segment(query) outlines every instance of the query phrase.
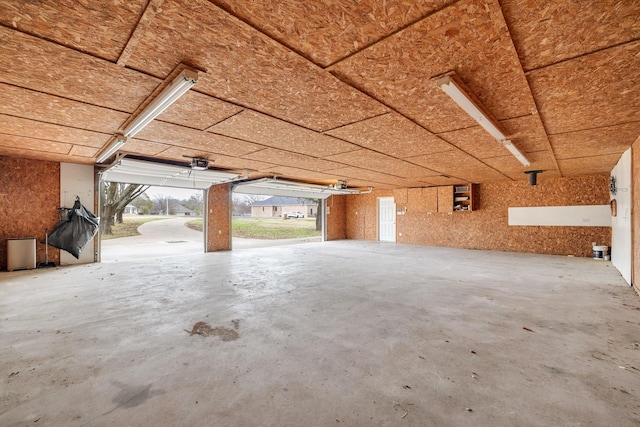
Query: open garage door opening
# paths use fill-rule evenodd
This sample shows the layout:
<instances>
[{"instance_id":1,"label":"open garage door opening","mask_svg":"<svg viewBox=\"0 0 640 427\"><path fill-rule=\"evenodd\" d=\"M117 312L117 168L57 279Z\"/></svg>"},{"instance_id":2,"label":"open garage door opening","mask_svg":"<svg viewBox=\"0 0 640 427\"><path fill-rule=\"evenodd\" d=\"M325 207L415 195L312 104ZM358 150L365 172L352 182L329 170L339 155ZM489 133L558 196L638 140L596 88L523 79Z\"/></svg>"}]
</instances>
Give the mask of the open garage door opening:
<instances>
[{"instance_id":1,"label":"open garage door opening","mask_svg":"<svg viewBox=\"0 0 640 427\"><path fill-rule=\"evenodd\" d=\"M110 182L102 182L101 187L101 197L103 201L100 211L101 219L100 239L101 245L101 261L106 262L131 260L204 253L204 234L202 230L204 209L205 191L168 187L151 186Z\"/></svg>"},{"instance_id":2,"label":"open garage door opening","mask_svg":"<svg viewBox=\"0 0 640 427\"><path fill-rule=\"evenodd\" d=\"M207 190L213 185L230 181L236 178L237 174L205 169L198 170L188 165L170 164L125 158L121 158L100 174L100 193L99 210L101 218L100 261L117 261L202 253L206 251L205 235Z\"/></svg>"},{"instance_id":3,"label":"open garage door opening","mask_svg":"<svg viewBox=\"0 0 640 427\"><path fill-rule=\"evenodd\" d=\"M232 246L234 250L238 249L273 246L277 245L306 243L323 241L324 231L324 200L316 198L306 197L282 196L266 194L250 194L234 191L232 198Z\"/></svg>"}]
</instances>

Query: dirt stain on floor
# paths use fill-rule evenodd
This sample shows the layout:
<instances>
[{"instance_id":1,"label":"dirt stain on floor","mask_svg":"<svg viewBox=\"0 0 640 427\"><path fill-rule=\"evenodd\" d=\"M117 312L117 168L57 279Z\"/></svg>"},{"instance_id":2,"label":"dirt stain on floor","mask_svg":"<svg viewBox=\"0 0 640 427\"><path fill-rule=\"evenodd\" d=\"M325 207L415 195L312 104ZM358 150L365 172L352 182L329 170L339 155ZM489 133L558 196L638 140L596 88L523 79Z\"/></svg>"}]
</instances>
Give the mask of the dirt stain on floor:
<instances>
[{"instance_id":1,"label":"dirt stain on floor","mask_svg":"<svg viewBox=\"0 0 640 427\"><path fill-rule=\"evenodd\" d=\"M233 329L222 327L212 327L207 323L202 321L195 323L191 331L185 330L187 332L192 336L195 335L200 335L204 337L217 336L223 341L227 342L236 340L240 337L238 332L240 320L234 319L236 320L232 320Z\"/></svg>"}]
</instances>

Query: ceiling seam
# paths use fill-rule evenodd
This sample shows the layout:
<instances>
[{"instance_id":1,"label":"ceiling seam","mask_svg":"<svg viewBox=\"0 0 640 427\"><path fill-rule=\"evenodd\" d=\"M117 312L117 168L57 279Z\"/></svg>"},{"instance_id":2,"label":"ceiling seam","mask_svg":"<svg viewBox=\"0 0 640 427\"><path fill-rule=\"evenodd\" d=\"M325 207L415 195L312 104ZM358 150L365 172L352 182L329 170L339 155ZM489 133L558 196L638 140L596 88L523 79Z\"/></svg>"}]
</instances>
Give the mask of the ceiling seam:
<instances>
[{"instance_id":1,"label":"ceiling seam","mask_svg":"<svg viewBox=\"0 0 640 427\"><path fill-rule=\"evenodd\" d=\"M593 51L580 54L573 57L565 58L561 60L556 62L543 65L538 67L525 70L523 69L526 75L532 74L550 67L563 64L563 63L590 56L608 50L620 47L625 45L634 43L640 41L640 37L638 37L633 39L615 44L609 45Z\"/></svg>"},{"instance_id":2,"label":"ceiling seam","mask_svg":"<svg viewBox=\"0 0 640 427\"><path fill-rule=\"evenodd\" d=\"M141 39L155 18L160 9L164 0L149 0L137 23L130 34L128 39L115 64L125 67L127 62L131 57L135 51Z\"/></svg>"},{"instance_id":3,"label":"ceiling seam","mask_svg":"<svg viewBox=\"0 0 640 427\"><path fill-rule=\"evenodd\" d=\"M555 136L564 135L586 131L601 130L601 129L617 127L618 126L622 126L630 124L640 124L640 120L631 121L623 122L611 125L591 127L592 128L584 128L570 131L554 133L550 133L549 136Z\"/></svg>"},{"instance_id":4,"label":"ceiling seam","mask_svg":"<svg viewBox=\"0 0 640 427\"><path fill-rule=\"evenodd\" d=\"M518 62L520 71L521 71L525 81L527 82L528 92L535 107L538 119L539 119L545 133L544 138L556 169L561 178L563 175L559 165L558 160L550 140L548 129L540 111L540 107L535 97L529 80L523 66L514 38L512 30L508 23L500 4L500 15L507 31L509 38Z\"/></svg>"},{"instance_id":5,"label":"ceiling seam","mask_svg":"<svg viewBox=\"0 0 640 427\"><path fill-rule=\"evenodd\" d=\"M4 113L0 113L0 116L5 116L25 120L32 121L32 122L63 127L87 132L96 133L108 136L112 136L114 134L101 131L98 131L90 129L77 127L71 125L63 124L52 122L45 121L27 117Z\"/></svg>"},{"instance_id":6,"label":"ceiling seam","mask_svg":"<svg viewBox=\"0 0 640 427\"><path fill-rule=\"evenodd\" d=\"M413 26L430 17L444 10L457 4L460 0L456 0L442 6L442 7L416 19L410 22L403 27L396 30L378 39L347 55L321 68L327 69L333 67L338 64L390 38L401 32L406 30Z\"/></svg>"},{"instance_id":7,"label":"ceiling seam","mask_svg":"<svg viewBox=\"0 0 640 427\"><path fill-rule=\"evenodd\" d=\"M381 117L392 113L388 111L378 114L352 122L324 130L318 131L319 133L326 134L329 132L339 129L350 126L370 120ZM332 135L328 134L330 135L328 136L334 136Z\"/></svg>"}]
</instances>

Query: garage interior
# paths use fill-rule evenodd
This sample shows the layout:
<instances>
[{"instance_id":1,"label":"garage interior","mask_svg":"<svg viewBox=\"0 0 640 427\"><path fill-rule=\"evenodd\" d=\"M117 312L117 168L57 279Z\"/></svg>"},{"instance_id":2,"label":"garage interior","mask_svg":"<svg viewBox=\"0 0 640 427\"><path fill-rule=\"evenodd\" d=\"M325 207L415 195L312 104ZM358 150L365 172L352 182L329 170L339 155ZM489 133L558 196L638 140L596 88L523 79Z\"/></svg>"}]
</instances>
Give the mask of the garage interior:
<instances>
[{"instance_id":1,"label":"garage interior","mask_svg":"<svg viewBox=\"0 0 640 427\"><path fill-rule=\"evenodd\" d=\"M640 349L638 283L640 264L640 5L636 0L577 1L455 0L414 1L134 0L126 2L0 1L0 269L8 270L10 239L36 238L36 263L45 261L44 231L58 223L60 206L70 206L76 197L97 211L99 179L133 164L175 167L189 173L188 186L203 174L221 179L197 184L206 189L206 240L203 254L158 262L102 264L98 242L91 242L78 260L50 247L47 257L60 268L0 272L0 311L2 324L0 424L7 425L159 425L637 425L640 421ZM325 243L233 252L231 245L231 191L240 185L321 193L325 201ZM148 114L180 81L191 84L163 110ZM610 247L611 261L593 259L593 243Z\"/></svg>"}]
</instances>

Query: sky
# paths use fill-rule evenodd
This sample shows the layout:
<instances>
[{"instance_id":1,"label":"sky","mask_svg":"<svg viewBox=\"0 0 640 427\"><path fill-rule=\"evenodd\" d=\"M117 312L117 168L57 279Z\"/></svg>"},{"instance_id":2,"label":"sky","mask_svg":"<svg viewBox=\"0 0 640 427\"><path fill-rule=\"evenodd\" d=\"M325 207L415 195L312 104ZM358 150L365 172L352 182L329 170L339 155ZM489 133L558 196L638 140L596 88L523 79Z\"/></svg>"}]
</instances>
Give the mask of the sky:
<instances>
[{"instance_id":1,"label":"sky","mask_svg":"<svg viewBox=\"0 0 640 427\"><path fill-rule=\"evenodd\" d=\"M150 199L152 200L158 196L168 196L168 197L180 200L186 200L190 198L194 194L202 194L202 190L187 189L179 188L167 187L151 186L146 192Z\"/></svg>"},{"instance_id":2,"label":"sky","mask_svg":"<svg viewBox=\"0 0 640 427\"><path fill-rule=\"evenodd\" d=\"M194 194L198 193L202 194L202 190L188 189L168 187L154 186L150 186L146 193L152 201L158 196L163 196L173 198L179 200L187 200ZM236 193L239 198L244 198L244 195ZM270 196L261 196L260 199L265 199Z\"/></svg>"}]
</instances>

